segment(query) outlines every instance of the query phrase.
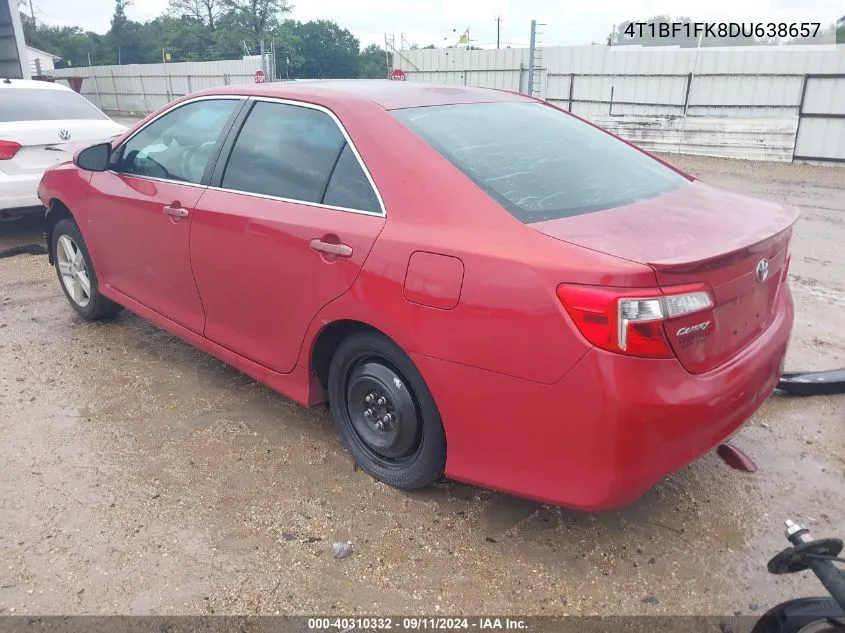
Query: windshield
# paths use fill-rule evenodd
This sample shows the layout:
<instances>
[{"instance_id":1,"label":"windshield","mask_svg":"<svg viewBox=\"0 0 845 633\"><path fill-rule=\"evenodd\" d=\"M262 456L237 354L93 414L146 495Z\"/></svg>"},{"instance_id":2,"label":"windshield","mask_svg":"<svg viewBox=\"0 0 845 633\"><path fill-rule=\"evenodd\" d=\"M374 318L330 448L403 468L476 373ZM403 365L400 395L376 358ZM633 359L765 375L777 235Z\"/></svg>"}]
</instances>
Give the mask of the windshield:
<instances>
[{"instance_id":1,"label":"windshield","mask_svg":"<svg viewBox=\"0 0 845 633\"><path fill-rule=\"evenodd\" d=\"M32 121L43 120L100 120L108 118L86 99L77 93L69 90L3 88L0 92L0 122Z\"/></svg>"},{"instance_id":2,"label":"windshield","mask_svg":"<svg viewBox=\"0 0 845 633\"><path fill-rule=\"evenodd\" d=\"M540 103L497 102L412 108L392 111L395 116L419 135L522 222L529 223L572 216L620 206L655 197L683 186L688 180L673 170L625 143L565 113Z\"/></svg>"}]
</instances>

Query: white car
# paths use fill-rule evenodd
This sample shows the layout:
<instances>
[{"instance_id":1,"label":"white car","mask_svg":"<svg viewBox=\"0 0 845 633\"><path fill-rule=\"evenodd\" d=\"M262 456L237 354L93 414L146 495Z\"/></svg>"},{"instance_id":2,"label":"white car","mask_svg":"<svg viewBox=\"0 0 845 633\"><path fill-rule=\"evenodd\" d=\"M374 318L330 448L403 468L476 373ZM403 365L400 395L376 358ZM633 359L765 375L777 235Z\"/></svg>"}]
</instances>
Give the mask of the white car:
<instances>
[{"instance_id":1,"label":"white car","mask_svg":"<svg viewBox=\"0 0 845 633\"><path fill-rule=\"evenodd\" d=\"M0 77L0 220L14 217L43 209L37 195L37 188L44 172L49 166L71 159L70 153L49 147L77 141L103 141L122 133L126 128L110 119L84 97L63 85L42 81L7 79Z\"/></svg>"}]
</instances>

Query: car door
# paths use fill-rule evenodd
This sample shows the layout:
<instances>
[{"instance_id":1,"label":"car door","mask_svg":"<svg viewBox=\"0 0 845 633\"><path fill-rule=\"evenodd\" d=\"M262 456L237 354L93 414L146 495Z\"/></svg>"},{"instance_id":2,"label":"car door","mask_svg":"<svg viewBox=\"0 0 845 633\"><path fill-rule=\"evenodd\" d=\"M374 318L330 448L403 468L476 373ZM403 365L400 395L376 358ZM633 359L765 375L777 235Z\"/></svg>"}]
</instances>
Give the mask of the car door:
<instances>
[{"instance_id":1,"label":"car door","mask_svg":"<svg viewBox=\"0 0 845 633\"><path fill-rule=\"evenodd\" d=\"M204 312L192 274L189 255L189 240L192 212L204 189L203 176L244 100L236 98L216 97L201 99L178 105L155 119L133 135L114 152L110 171L94 173L90 182L91 192L84 233L92 235L100 281L186 328L202 334L204 326Z\"/></svg>"},{"instance_id":2,"label":"car door","mask_svg":"<svg viewBox=\"0 0 845 633\"><path fill-rule=\"evenodd\" d=\"M191 237L191 260L197 285L206 313L205 337L276 372L288 372L294 368L306 330L320 308L350 288L385 222L383 203L350 138L333 114L318 106L268 99L255 99L240 130L232 130L223 150L211 185L195 208Z\"/></svg>"}]
</instances>

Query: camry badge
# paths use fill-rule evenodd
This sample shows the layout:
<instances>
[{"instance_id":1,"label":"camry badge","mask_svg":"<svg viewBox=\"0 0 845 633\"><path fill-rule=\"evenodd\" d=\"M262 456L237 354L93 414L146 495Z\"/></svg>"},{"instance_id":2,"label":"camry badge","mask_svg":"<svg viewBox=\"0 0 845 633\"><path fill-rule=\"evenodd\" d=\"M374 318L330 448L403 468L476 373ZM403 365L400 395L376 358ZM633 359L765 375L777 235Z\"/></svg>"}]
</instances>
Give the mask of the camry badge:
<instances>
[{"instance_id":1,"label":"camry badge","mask_svg":"<svg viewBox=\"0 0 845 633\"><path fill-rule=\"evenodd\" d=\"M700 333L705 331L709 326L711 322L710 320L690 326L681 328L676 331L676 336L680 337L692 334Z\"/></svg>"}]
</instances>

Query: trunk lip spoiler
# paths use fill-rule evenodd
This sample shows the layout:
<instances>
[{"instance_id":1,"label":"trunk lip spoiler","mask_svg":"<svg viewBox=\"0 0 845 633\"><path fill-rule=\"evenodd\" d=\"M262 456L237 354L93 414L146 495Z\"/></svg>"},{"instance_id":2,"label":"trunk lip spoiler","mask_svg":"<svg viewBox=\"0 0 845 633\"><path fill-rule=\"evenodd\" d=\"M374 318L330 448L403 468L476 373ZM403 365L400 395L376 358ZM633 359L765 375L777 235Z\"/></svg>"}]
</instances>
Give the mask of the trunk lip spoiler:
<instances>
[{"instance_id":1,"label":"trunk lip spoiler","mask_svg":"<svg viewBox=\"0 0 845 633\"><path fill-rule=\"evenodd\" d=\"M845 367L826 371L804 372L784 372L777 385L777 389L788 394L805 396L816 395L829 395L845 393Z\"/></svg>"}]
</instances>

